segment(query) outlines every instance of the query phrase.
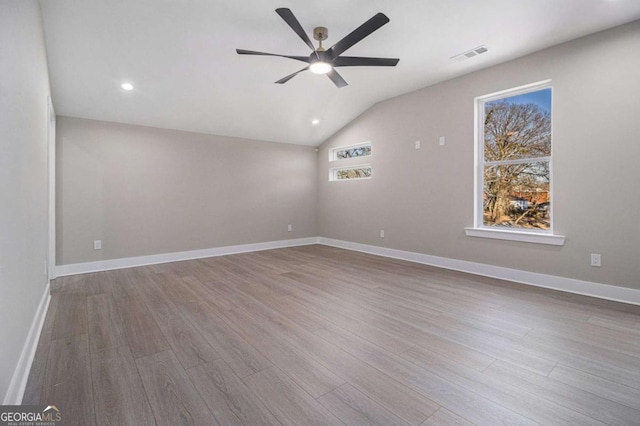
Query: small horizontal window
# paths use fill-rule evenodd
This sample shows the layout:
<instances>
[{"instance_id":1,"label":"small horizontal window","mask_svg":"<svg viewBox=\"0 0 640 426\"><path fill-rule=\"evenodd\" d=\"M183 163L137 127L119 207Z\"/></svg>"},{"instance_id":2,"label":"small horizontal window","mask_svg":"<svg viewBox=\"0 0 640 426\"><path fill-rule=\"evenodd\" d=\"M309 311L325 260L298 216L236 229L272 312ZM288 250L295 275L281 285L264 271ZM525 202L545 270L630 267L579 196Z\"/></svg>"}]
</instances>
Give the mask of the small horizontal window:
<instances>
[{"instance_id":1,"label":"small horizontal window","mask_svg":"<svg viewBox=\"0 0 640 426\"><path fill-rule=\"evenodd\" d=\"M333 181L352 180L367 179L371 178L372 169L370 165L361 165L357 166L341 168L334 168L330 170L330 180Z\"/></svg>"},{"instance_id":2,"label":"small horizontal window","mask_svg":"<svg viewBox=\"0 0 640 426\"><path fill-rule=\"evenodd\" d=\"M342 160L351 158L362 157L371 155L372 148L370 143L365 143L363 144L355 145L351 146L335 148L331 150L331 156L330 161Z\"/></svg>"}]
</instances>

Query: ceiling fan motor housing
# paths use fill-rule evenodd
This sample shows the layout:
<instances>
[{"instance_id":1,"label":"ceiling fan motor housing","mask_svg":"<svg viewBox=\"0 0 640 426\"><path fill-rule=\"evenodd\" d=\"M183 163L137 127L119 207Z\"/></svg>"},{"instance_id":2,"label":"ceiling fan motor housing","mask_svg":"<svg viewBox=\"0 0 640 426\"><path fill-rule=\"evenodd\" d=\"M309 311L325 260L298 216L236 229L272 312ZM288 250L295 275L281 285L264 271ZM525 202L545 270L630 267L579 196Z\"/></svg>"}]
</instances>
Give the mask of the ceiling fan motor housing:
<instances>
[{"instance_id":1,"label":"ceiling fan motor housing","mask_svg":"<svg viewBox=\"0 0 640 426\"><path fill-rule=\"evenodd\" d=\"M316 27L313 32L313 36L315 40L322 41L326 40L328 37L328 31L326 27Z\"/></svg>"}]
</instances>

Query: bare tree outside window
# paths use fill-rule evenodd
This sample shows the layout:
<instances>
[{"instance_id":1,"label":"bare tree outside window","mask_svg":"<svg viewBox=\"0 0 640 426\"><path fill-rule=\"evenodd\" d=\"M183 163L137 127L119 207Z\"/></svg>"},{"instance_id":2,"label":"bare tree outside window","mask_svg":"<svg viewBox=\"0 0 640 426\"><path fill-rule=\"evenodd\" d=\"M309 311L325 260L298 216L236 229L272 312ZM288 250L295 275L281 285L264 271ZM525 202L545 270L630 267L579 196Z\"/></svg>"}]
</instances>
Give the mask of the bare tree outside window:
<instances>
[{"instance_id":1,"label":"bare tree outside window","mask_svg":"<svg viewBox=\"0 0 640 426\"><path fill-rule=\"evenodd\" d=\"M329 169L329 181L353 181L371 178L372 168L370 164L361 164L355 165L354 162L359 162L361 157L371 156L372 152L372 147L371 142L365 142L360 144L333 148L329 153L329 161L336 161L341 160L341 166ZM344 164L352 164L352 166L347 166Z\"/></svg>"},{"instance_id":2,"label":"bare tree outside window","mask_svg":"<svg viewBox=\"0 0 640 426\"><path fill-rule=\"evenodd\" d=\"M371 166L355 166L357 167L347 168L333 169L333 180L345 180L366 179L371 177Z\"/></svg>"},{"instance_id":3,"label":"bare tree outside window","mask_svg":"<svg viewBox=\"0 0 640 426\"><path fill-rule=\"evenodd\" d=\"M332 156L331 161L338 160L360 157L371 155L371 143L365 143L360 145L347 147L335 148L332 151Z\"/></svg>"},{"instance_id":4,"label":"bare tree outside window","mask_svg":"<svg viewBox=\"0 0 640 426\"><path fill-rule=\"evenodd\" d=\"M482 102L484 115L482 160L482 203L483 211L482 220L483 226L551 230L550 162L551 158L551 87L540 90Z\"/></svg>"}]
</instances>

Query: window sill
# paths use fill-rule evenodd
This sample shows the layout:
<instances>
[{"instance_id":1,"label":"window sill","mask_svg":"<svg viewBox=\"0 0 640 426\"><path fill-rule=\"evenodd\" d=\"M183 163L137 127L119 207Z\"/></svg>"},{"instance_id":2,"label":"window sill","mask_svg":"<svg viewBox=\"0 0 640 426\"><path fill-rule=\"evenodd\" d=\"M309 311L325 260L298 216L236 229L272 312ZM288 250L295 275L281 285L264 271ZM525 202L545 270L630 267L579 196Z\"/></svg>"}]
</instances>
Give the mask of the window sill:
<instances>
[{"instance_id":1,"label":"window sill","mask_svg":"<svg viewBox=\"0 0 640 426\"><path fill-rule=\"evenodd\" d=\"M475 228L467 227L465 230L466 235L472 237L477 237L495 239L541 244L563 246L565 242L565 236L521 231L483 228Z\"/></svg>"}]
</instances>

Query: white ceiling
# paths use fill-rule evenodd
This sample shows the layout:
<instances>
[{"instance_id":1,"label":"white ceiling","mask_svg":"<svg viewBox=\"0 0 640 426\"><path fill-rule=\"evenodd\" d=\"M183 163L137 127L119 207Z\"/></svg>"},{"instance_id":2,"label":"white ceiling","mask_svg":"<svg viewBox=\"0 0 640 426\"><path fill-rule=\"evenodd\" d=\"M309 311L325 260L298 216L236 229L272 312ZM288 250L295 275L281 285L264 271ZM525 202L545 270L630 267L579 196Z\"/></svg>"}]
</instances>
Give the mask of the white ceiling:
<instances>
[{"instance_id":1,"label":"white ceiling","mask_svg":"<svg viewBox=\"0 0 640 426\"><path fill-rule=\"evenodd\" d=\"M134 124L305 145L317 145L377 102L581 36L640 19L640 0L377 0L234 0L43 0L42 4L53 96L56 114ZM326 26L330 37L324 44L329 47L378 12L386 13L391 22L344 53L349 56L400 57L397 68L351 67L338 69L350 86L338 90L327 77L304 72L282 86L272 83L305 65L285 58L236 55L235 48L293 55L309 55L309 49L273 10L289 6L310 36L315 26ZM483 44L489 47L488 53L460 63L448 58ZM119 87L126 80L136 87L129 93ZM316 126L310 125L314 117L322 121Z\"/></svg>"}]
</instances>

